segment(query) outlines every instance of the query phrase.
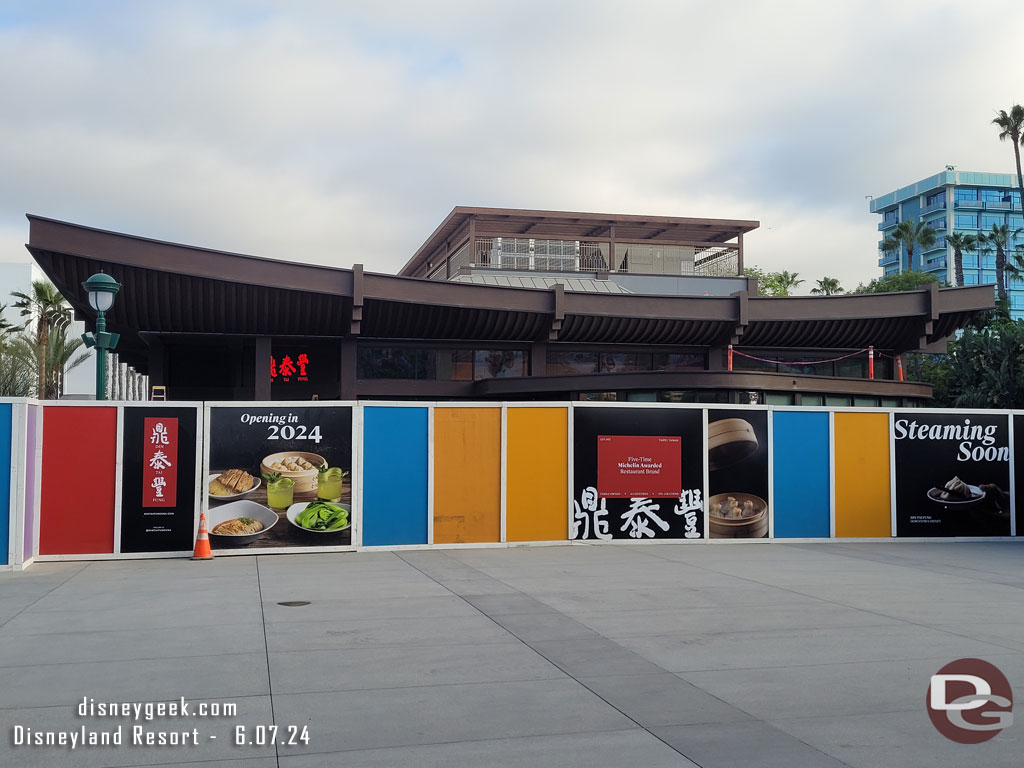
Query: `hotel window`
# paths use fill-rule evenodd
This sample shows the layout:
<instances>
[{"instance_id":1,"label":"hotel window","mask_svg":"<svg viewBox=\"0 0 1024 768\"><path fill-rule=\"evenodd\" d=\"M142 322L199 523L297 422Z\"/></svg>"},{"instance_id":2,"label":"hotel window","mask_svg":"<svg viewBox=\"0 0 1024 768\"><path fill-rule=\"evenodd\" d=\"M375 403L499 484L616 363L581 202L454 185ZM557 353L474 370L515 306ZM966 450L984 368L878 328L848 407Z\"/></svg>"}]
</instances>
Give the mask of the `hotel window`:
<instances>
[{"instance_id":1,"label":"hotel window","mask_svg":"<svg viewBox=\"0 0 1024 768\"><path fill-rule=\"evenodd\" d=\"M977 252L964 252L962 255L962 263L963 267L967 267L978 268L979 264Z\"/></svg>"},{"instance_id":2,"label":"hotel window","mask_svg":"<svg viewBox=\"0 0 1024 768\"><path fill-rule=\"evenodd\" d=\"M989 230L994 226L1002 226L1006 221L1002 215L994 214L982 214L981 219L981 228L985 230Z\"/></svg>"},{"instance_id":3,"label":"hotel window","mask_svg":"<svg viewBox=\"0 0 1024 768\"><path fill-rule=\"evenodd\" d=\"M971 188L957 188L955 191L955 199L957 202L964 201L977 201L978 199L977 189Z\"/></svg>"},{"instance_id":4,"label":"hotel window","mask_svg":"<svg viewBox=\"0 0 1024 768\"><path fill-rule=\"evenodd\" d=\"M964 278L964 285L978 285L978 277L977 273L972 272L970 273L965 273Z\"/></svg>"},{"instance_id":5,"label":"hotel window","mask_svg":"<svg viewBox=\"0 0 1024 768\"><path fill-rule=\"evenodd\" d=\"M943 191L931 195L927 197L925 203L926 207L934 204L941 201L945 199L945 192Z\"/></svg>"},{"instance_id":6,"label":"hotel window","mask_svg":"<svg viewBox=\"0 0 1024 768\"><path fill-rule=\"evenodd\" d=\"M986 189L981 191L981 200L987 203L999 203L1004 201L1003 199L1005 194L1002 190Z\"/></svg>"},{"instance_id":7,"label":"hotel window","mask_svg":"<svg viewBox=\"0 0 1024 768\"><path fill-rule=\"evenodd\" d=\"M1019 207L1021 202L1020 197L1020 191L1011 191L1009 192L1004 192L1004 202L1008 197L1013 205Z\"/></svg>"},{"instance_id":8,"label":"hotel window","mask_svg":"<svg viewBox=\"0 0 1024 768\"><path fill-rule=\"evenodd\" d=\"M995 269L996 256L994 252L989 251L981 253L981 266L985 269Z\"/></svg>"},{"instance_id":9,"label":"hotel window","mask_svg":"<svg viewBox=\"0 0 1024 768\"><path fill-rule=\"evenodd\" d=\"M971 214L955 214L955 227L961 228L978 229L978 216Z\"/></svg>"},{"instance_id":10,"label":"hotel window","mask_svg":"<svg viewBox=\"0 0 1024 768\"><path fill-rule=\"evenodd\" d=\"M885 212L883 222L886 224L893 224L897 223L898 217L898 210L895 209L890 211Z\"/></svg>"},{"instance_id":11,"label":"hotel window","mask_svg":"<svg viewBox=\"0 0 1024 768\"><path fill-rule=\"evenodd\" d=\"M994 271L983 270L981 280L981 284L994 284L996 281L996 275Z\"/></svg>"},{"instance_id":12,"label":"hotel window","mask_svg":"<svg viewBox=\"0 0 1024 768\"><path fill-rule=\"evenodd\" d=\"M1010 215L1007 219L1008 226L1011 230L1018 229L1024 227L1024 216L1018 215Z\"/></svg>"}]
</instances>

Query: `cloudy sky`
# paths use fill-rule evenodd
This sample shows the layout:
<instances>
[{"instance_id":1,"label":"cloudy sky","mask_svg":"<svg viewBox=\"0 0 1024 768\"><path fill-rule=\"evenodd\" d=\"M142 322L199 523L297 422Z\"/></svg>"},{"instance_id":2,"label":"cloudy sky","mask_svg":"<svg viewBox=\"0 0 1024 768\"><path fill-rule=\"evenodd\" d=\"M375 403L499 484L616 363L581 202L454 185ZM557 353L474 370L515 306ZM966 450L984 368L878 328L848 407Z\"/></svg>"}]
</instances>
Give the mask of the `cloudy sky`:
<instances>
[{"instance_id":1,"label":"cloudy sky","mask_svg":"<svg viewBox=\"0 0 1024 768\"><path fill-rule=\"evenodd\" d=\"M827 273L849 286L877 275L877 222L864 200L938 172L947 162L965 170L1012 171L1012 152L989 123L996 110L1024 100L1017 34L1024 21L1020 2L659 2L649 1L381 2L218 0L199 2L0 2L0 260L26 260L27 212L118 231L265 256L391 271L397 270L455 204L749 219L762 223L746 240L747 263L799 272L809 283Z\"/></svg>"}]
</instances>

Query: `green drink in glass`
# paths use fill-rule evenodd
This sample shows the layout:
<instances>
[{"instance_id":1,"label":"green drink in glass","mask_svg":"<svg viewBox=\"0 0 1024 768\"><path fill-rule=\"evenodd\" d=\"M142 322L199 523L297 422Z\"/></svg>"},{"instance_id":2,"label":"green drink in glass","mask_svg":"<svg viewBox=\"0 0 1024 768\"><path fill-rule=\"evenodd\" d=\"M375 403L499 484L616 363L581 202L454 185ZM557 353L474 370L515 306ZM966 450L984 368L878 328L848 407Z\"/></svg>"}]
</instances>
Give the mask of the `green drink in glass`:
<instances>
[{"instance_id":1,"label":"green drink in glass","mask_svg":"<svg viewBox=\"0 0 1024 768\"><path fill-rule=\"evenodd\" d=\"M294 481L291 477L269 476L267 479L267 503L271 508L286 509L293 503L294 493Z\"/></svg>"},{"instance_id":2,"label":"green drink in glass","mask_svg":"<svg viewBox=\"0 0 1024 768\"><path fill-rule=\"evenodd\" d=\"M340 500L342 494L345 472L338 467L332 467L328 468L326 464L319 469L317 488L317 497L322 500L335 502Z\"/></svg>"}]
</instances>

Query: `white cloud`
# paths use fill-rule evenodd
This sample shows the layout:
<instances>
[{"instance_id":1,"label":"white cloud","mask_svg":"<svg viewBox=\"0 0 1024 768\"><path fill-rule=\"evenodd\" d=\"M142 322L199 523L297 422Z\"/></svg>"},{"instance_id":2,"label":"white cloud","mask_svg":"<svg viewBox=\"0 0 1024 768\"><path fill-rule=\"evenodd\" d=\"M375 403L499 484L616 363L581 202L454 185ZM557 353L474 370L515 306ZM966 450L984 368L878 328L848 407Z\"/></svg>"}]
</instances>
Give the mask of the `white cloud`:
<instances>
[{"instance_id":1,"label":"white cloud","mask_svg":"<svg viewBox=\"0 0 1024 768\"><path fill-rule=\"evenodd\" d=\"M36 17L32 5L18 18L0 21L0 235L7 235L0 259L21 248L26 211L131 233L275 257L395 270L454 205L464 204L759 219L763 227L745 240L748 262L813 278L829 273L850 286L878 275L875 222L864 199L935 173L946 163L977 170L1010 171L1013 155L988 124L994 110L1024 99L1014 76L1014 33L1024 18L1016 3L835 2L829 3L574 2L200 3L108 4Z\"/></svg>"}]
</instances>

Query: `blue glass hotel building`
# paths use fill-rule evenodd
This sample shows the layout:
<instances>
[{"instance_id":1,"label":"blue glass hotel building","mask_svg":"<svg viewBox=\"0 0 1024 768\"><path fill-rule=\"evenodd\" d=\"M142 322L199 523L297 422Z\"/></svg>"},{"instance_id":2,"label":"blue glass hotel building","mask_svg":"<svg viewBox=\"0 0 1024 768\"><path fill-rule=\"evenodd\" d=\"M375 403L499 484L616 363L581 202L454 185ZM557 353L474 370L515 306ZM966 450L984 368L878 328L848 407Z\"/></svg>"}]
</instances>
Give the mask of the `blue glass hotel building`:
<instances>
[{"instance_id":1,"label":"blue glass hotel building","mask_svg":"<svg viewBox=\"0 0 1024 768\"><path fill-rule=\"evenodd\" d=\"M940 173L871 200L870 211L880 215L879 232L879 265L887 275L899 272L906 266L906 249L888 252L882 251L882 244L901 220L925 221L937 232L936 244L928 249L916 248L913 256L913 269L933 273L950 285L956 285L952 247L947 246L946 235L953 232L977 235L991 230L992 224L1008 224L1011 231L1024 226L1024 219L1016 175L949 170ZM975 251L963 254L964 285L996 284L995 254ZM1007 275L1011 314L1017 319L1024 318L1024 281Z\"/></svg>"}]
</instances>

